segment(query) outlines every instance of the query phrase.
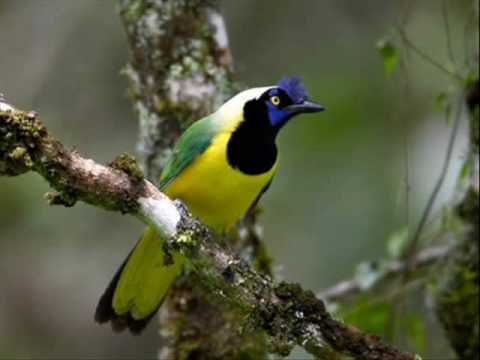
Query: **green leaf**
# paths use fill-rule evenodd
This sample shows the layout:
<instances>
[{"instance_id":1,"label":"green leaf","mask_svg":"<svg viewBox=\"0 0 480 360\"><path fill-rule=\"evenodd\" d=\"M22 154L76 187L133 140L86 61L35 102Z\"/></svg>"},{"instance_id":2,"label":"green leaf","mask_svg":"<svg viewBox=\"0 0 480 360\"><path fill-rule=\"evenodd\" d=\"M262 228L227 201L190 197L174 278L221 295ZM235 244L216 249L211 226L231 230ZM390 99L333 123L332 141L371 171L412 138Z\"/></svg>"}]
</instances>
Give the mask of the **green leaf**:
<instances>
[{"instance_id":1,"label":"green leaf","mask_svg":"<svg viewBox=\"0 0 480 360\"><path fill-rule=\"evenodd\" d=\"M407 226L397 230L391 234L387 242L387 251L390 257L397 258L403 254L407 246L409 238L409 230Z\"/></svg>"},{"instance_id":2,"label":"green leaf","mask_svg":"<svg viewBox=\"0 0 480 360\"><path fill-rule=\"evenodd\" d=\"M471 165L469 161L465 161L460 171L459 178L459 186L463 185L465 182L465 181L469 176L471 172Z\"/></svg>"},{"instance_id":3,"label":"green leaf","mask_svg":"<svg viewBox=\"0 0 480 360\"><path fill-rule=\"evenodd\" d=\"M381 39L377 44L377 49L383 61L384 69L386 77L388 77L392 74L395 69L399 59L399 54L397 49L389 39Z\"/></svg>"},{"instance_id":4,"label":"green leaf","mask_svg":"<svg viewBox=\"0 0 480 360\"><path fill-rule=\"evenodd\" d=\"M449 86L447 89L437 94L433 101L432 107L434 112L443 112L445 116L444 117L448 126L451 126L453 122L453 118L454 100L456 96L457 92L457 88L454 86Z\"/></svg>"}]
</instances>

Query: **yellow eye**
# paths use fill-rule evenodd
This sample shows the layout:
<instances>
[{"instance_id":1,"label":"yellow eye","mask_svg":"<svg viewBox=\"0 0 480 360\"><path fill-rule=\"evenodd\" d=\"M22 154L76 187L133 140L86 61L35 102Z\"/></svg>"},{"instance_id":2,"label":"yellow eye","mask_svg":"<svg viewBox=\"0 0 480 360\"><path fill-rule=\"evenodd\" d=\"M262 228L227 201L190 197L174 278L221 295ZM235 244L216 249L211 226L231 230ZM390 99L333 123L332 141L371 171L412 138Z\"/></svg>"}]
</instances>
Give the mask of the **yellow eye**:
<instances>
[{"instance_id":1,"label":"yellow eye","mask_svg":"<svg viewBox=\"0 0 480 360\"><path fill-rule=\"evenodd\" d=\"M277 96L272 96L270 99L271 103L276 106L278 106L280 103L280 98Z\"/></svg>"}]
</instances>

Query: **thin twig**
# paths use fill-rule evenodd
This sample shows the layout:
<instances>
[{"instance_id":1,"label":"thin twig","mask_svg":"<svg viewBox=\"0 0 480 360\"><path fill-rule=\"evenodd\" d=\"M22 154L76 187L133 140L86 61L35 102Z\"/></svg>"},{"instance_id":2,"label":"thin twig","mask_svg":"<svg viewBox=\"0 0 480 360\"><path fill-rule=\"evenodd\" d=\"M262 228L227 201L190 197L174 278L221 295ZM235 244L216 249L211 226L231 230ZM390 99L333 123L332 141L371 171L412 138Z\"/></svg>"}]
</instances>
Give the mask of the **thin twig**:
<instances>
[{"instance_id":1,"label":"thin twig","mask_svg":"<svg viewBox=\"0 0 480 360\"><path fill-rule=\"evenodd\" d=\"M411 185L410 180L412 175L411 174L409 154L409 117L400 115L403 120L402 128L403 156L403 162L405 173L404 177L405 195L405 223L408 231L410 232L410 213ZM403 81L403 85L404 97L408 99L411 93L410 88L409 74L406 61L402 59L400 63L402 74L400 81ZM401 111L397 110L396 114L399 114ZM408 52L407 50L406 56L408 56Z\"/></svg>"},{"instance_id":2,"label":"thin twig","mask_svg":"<svg viewBox=\"0 0 480 360\"><path fill-rule=\"evenodd\" d=\"M465 52L466 54L464 61L466 69L470 70L478 68L479 54L478 50L479 34L479 29L478 25L479 19L479 7L480 5L478 1L473 1L472 5L473 9L469 9L464 26L463 31Z\"/></svg>"},{"instance_id":3,"label":"thin twig","mask_svg":"<svg viewBox=\"0 0 480 360\"><path fill-rule=\"evenodd\" d=\"M456 65L451 39L451 34L449 21L448 14L447 4L447 0L442 0L442 16L444 24L445 33L447 48L448 55L451 62L454 67L455 70L456 68L455 63Z\"/></svg>"},{"instance_id":4,"label":"thin twig","mask_svg":"<svg viewBox=\"0 0 480 360\"><path fill-rule=\"evenodd\" d=\"M364 289L358 279L352 278L354 279L345 280L338 283L333 286L319 292L317 296L328 302L343 301L364 291ZM453 246L447 245L439 246L426 248L418 253L413 260L415 268L421 268L429 266L436 263L447 255L451 250ZM380 277L373 286L382 282L400 275L404 273L408 266L407 262L404 260L393 260L383 265L384 269L383 276Z\"/></svg>"},{"instance_id":5,"label":"thin twig","mask_svg":"<svg viewBox=\"0 0 480 360\"><path fill-rule=\"evenodd\" d=\"M403 1L403 7L402 16L400 22L400 27L405 28L410 19L413 12L413 10L417 2L417 0L411 0L407 1Z\"/></svg>"},{"instance_id":6,"label":"thin twig","mask_svg":"<svg viewBox=\"0 0 480 360\"><path fill-rule=\"evenodd\" d=\"M405 223L408 231L410 231L410 211L411 185L410 180L412 175L411 174L408 143L409 143L409 116L402 116L403 120L402 132L403 152L403 162L405 173L404 179L405 193ZM410 82L410 75L408 71L407 62L405 58L409 58L409 48L407 47L405 52L401 55L400 66L401 72L403 76L400 77L400 81L403 82L402 90L404 91L404 97L407 98L411 95ZM404 8L399 27L403 33L405 32L405 28L411 17L414 8L417 2L417 0L404 1ZM398 110L396 114L401 113Z\"/></svg>"},{"instance_id":7,"label":"thin twig","mask_svg":"<svg viewBox=\"0 0 480 360\"><path fill-rule=\"evenodd\" d=\"M438 62L425 52L416 46L408 37L403 29L397 27L399 33L404 43L416 53L420 57L425 61L433 66L437 68L447 75L452 77L459 81L463 81L463 78L456 73L447 68L442 64Z\"/></svg>"},{"instance_id":8,"label":"thin twig","mask_svg":"<svg viewBox=\"0 0 480 360\"><path fill-rule=\"evenodd\" d=\"M417 249L420 237L427 222L436 199L445 180L452 156L455 142L461 120L461 116L463 108L462 102L464 95L462 90L457 105L455 118L452 130L450 136L443 165L439 176L432 191L412 239L406 252L406 257L410 264Z\"/></svg>"}]
</instances>

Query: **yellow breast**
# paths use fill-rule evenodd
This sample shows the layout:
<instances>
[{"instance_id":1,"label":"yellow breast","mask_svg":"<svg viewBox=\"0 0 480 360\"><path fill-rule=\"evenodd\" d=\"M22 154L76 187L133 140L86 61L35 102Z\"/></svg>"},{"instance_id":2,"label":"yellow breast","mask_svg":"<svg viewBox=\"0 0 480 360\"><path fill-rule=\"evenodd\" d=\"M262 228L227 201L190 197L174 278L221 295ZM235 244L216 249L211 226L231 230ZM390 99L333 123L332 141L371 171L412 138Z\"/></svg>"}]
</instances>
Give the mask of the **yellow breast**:
<instances>
[{"instance_id":1,"label":"yellow breast","mask_svg":"<svg viewBox=\"0 0 480 360\"><path fill-rule=\"evenodd\" d=\"M278 162L267 172L259 175L246 175L231 167L228 163L226 150L230 132L222 132L214 138L212 143L203 154L199 155L179 176L168 185L164 191L171 199L180 199L186 204L193 215L201 219L204 223L218 231L225 231L243 217L260 193L272 178L275 172Z\"/></svg>"}]
</instances>

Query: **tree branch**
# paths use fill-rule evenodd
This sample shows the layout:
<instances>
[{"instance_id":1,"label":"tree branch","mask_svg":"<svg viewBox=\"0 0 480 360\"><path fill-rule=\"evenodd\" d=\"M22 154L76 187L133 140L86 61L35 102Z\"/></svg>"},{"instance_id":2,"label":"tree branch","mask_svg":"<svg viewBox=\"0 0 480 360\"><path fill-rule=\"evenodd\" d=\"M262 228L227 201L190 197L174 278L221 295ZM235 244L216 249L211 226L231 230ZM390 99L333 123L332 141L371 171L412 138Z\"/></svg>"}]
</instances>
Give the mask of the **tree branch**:
<instances>
[{"instance_id":1,"label":"tree branch","mask_svg":"<svg viewBox=\"0 0 480 360\"><path fill-rule=\"evenodd\" d=\"M433 189L429 197L425 208L422 214L414 234L407 248L404 256L410 264L405 275L408 277L410 270L413 269L413 259L417 250L420 241L421 235L426 225L436 200L446 178L452 157L455 142L460 126L462 118L463 100L464 94L460 94L458 103L456 108L456 112L454 122L449 139L441 171L436 181Z\"/></svg>"},{"instance_id":2,"label":"tree branch","mask_svg":"<svg viewBox=\"0 0 480 360\"><path fill-rule=\"evenodd\" d=\"M70 204L81 201L106 209L132 215L155 227L167 241L167 249L180 251L186 254L193 269L216 298L237 308L247 317L248 329L262 328L267 334L271 350L286 356L295 344L301 346L319 358L332 351L347 354L359 359L414 359L413 355L401 351L384 343L377 337L366 334L333 318L326 310L324 304L310 291L303 290L299 285L285 283L275 284L270 277L258 273L246 263L231 254L216 243L208 229L190 216L184 205L170 200L148 181L144 179L134 160L127 156L121 156L108 166L101 165L66 148L50 135L35 113L19 111L4 103L0 103L0 175L15 176L30 171L38 172L58 192L55 196Z\"/></svg>"},{"instance_id":3,"label":"tree branch","mask_svg":"<svg viewBox=\"0 0 480 360\"><path fill-rule=\"evenodd\" d=\"M448 245L441 246L434 246L423 249L416 254L411 260L411 265L408 260L392 260L385 264L382 264L382 275L377 278L375 283L370 285L368 289L370 289L394 277L403 276L408 269L410 267L416 270L420 270L433 264L435 264L440 260L445 258L452 250L454 246ZM323 300L329 302L341 301L365 291L366 290L361 281L355 278L351 279L345 280L317 293L317 296Z\"/></svg>"}]
</instances>

